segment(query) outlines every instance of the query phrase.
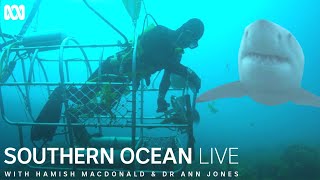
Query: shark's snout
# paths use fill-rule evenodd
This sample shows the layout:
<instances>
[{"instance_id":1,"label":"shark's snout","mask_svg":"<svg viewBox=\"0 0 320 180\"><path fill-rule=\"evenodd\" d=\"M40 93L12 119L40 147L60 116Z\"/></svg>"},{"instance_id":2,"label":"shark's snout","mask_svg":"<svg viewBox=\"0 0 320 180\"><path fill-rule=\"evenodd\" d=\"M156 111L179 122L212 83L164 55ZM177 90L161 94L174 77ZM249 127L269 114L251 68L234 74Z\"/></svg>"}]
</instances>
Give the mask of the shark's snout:
<instances>
[{"instance_id":1,"label":"shark's snout","mask_svg":"<svg viewBox=\"0 0 320 180\"><path fill-rule=\"evenodd\" d=\"M296 89L300 86L303 72L303 53L298 43L288 30L275 23L264 20L258 20L247 26L244 32L239 52L239 58L238 60L240 81L245 84L249 89L253 89L256 91L272 92L277 91L285 91L289 88Z\"/></svg>"},{"instance_id":2,"label":"shark's snout","mask_svg":"<svg viewBox=\"0 0 320 180\"><path fill-rule=\"evenodd\" d=\"M316 107L320 107L320 97L313 94L301 88L301 83L304 67L304 55L301 46L295 38L289 31L277 24L264 20L259 20L249 25L246 29L245 29L239 50L238 64L240 80L232 83L225 84L210 90L199 96L196 102L203 102L215 100L221 98L230 98L248 96L257 102L268 105L275 105L284 103L291 101L300 105L307 105Z\"/></svg>"},{"instance_id":3,"label":"shark's snout","mask_svg":"<svg viewBox=\"0 0 320 180\"><path fill-rule=\"evenodd\" d=\"M280 30L277 25L271 22L264 20L258 20L246 28L242 41L242 49L240 52L240 59L250 56L254 55L255 57L259 57L259 59L272 59L281 62L288 60L288 52L283 50L283 45L288 43L287 42L290 37L290 33L285 32Z\"/></svg>"},{"instance_id":4,"label":"shark's snout","mask_svg":"<svg viewBox=\"0 0 320 180\"><path fill-rule=\"evenodd\" d=\"M253 23L251 28L247 28L245 34L245 38L250 40L254 40L260 44L262 39L265 42L269 42L271 44L275 44L279 43L282 39L283 38L281 32L278 31L274 24L268 21L264 20L259 20L254 23ZM269 45L266 43L265 43L265 45ZM254 45L256 45L254 41Z\"/></svg>"}]
</instances>

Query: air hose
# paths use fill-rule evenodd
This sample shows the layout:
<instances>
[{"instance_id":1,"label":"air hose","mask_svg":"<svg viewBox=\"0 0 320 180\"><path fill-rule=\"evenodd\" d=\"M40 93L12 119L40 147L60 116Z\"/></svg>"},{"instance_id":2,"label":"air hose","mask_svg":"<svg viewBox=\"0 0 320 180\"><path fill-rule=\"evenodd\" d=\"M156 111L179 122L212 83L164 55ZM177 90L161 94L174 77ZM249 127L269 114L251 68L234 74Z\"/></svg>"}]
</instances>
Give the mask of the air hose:
<instances>
[{"instance_id":1,"label":"air hose","mask_svg":"<svg viewBox=\"0 0 320 180\"><path fill-rule=\"evenodd\" d=\"M42 0L35 0L34 5L33 3L33 7L26 21L21 29L19 34L17 35L20 37L22 37L28 29L34 17L38 11L40 5Z\"/></svg>"}]
</instances>

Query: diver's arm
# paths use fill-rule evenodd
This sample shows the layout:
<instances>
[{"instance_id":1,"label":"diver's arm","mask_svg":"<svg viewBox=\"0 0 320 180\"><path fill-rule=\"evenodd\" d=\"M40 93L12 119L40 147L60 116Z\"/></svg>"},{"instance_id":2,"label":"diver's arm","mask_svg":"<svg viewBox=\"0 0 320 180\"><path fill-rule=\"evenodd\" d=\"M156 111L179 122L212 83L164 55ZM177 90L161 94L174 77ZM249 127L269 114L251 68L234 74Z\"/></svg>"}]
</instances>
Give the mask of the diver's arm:
<instances>
[{"instance_id":1,"label":"diver's arm","mask_svg":"<svg viewBox=\"0 0 320 180\"><path fill-rule=\"evenodd\" d=\"M189 76L188 75L188 70L189 68L179 63L174 63L176 64L172 64L166 69L172 73L185 77Z\"/></svg>"},{"instance_id":2,"label":"diver's arm","mask_svg":"<svg viewBox=\"0 0 320 180\"><path fill-rule=\"evenodd\" d=\"M165 96L170 86L170 72L167 70L165 70L160 84L158 97L157 101L158 109L157 107L157 112L162 112L166 111L169 106L169 105L165 100Z\"/></svg>"},{"instance_id":3,"label":"diver's arm","mask_svg":"<svg viewBox=\"0 0 320 180\"><path fill-rule=\"evenodd\" d=\"M170 86L170 75L171 73L167 70L165 70L160 84L158 98L162 98L164 99L167 92Z\"/></svg>"},{"instance_id":4,"label":"diver's arm","mask_svg":"<svg viewBox=\"0 0 320 180\"><path fill-rule=\"evenodd\" d=\"M181 76L186 78L189 82L193 83L197 92L201 87L201 80L196 73L189 68L179 63L174 63L176 64L172 64L168 67L168 71L170 71L170 72ZM170 76L169 79L170 81Z\"/></svg>"}]
</instances>

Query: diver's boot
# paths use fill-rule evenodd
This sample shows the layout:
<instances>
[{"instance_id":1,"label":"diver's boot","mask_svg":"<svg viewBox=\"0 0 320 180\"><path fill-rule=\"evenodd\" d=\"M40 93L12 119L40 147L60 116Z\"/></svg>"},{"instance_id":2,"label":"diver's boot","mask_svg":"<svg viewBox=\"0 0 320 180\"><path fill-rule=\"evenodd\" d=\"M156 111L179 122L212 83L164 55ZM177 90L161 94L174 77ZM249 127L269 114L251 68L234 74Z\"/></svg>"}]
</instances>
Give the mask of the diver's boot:
<instances>
[{"instance_id":1,"label":"diver's boot","mask_svg":"<svg viewBox=\"0 0 320 180\"><path fill-rule=\"evenodd\" d=\"M170 106L170 104L166 102L163 98L158 98L157 103L158 107L157 110L158 114L159 112L163 112L167 111L169 106Z\"/></svg>"}]
</instances>

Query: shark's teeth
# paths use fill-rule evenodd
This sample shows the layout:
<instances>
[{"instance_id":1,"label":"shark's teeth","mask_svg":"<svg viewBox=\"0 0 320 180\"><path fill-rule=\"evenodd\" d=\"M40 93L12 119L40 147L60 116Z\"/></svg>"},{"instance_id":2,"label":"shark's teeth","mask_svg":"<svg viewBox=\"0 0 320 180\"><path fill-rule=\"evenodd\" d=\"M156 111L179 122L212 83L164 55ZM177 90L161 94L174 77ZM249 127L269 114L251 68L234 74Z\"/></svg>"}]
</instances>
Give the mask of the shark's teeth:
<instances>
[{"instance_id":1,"label":"shark's teeth","mask_svg":"<svg viewBox=\"0 0 320 180\"><path fill-rule=\"evenodd\" d=\"M287 58L275 55L266 55L258 53L248 53L243 57L247 57L259 60L261 60L261 63L263 64L267 64L282 63L287 62L290 60Z\"/></svg>"}]
</instances>

